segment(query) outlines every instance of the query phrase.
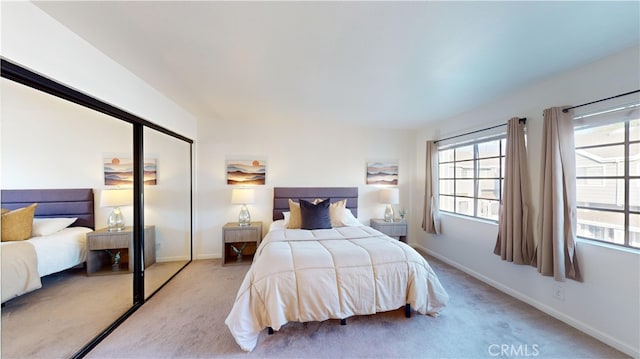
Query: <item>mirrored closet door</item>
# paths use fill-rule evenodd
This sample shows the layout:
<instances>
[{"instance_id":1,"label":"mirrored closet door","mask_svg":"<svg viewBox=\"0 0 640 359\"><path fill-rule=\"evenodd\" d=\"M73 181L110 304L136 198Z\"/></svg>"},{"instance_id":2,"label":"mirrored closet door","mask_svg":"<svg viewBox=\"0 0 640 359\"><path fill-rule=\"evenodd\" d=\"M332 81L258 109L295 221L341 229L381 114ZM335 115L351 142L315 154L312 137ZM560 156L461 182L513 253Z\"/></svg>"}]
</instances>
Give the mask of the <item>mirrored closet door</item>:
<instances>
[{"instance_id":1,"label":"mirrored closet door","mask_svg":"<svg viewBox=\"0 0 640 359\"><path fill-rule=\"evenodd\" d=\"M106 220L111 209L100 207L100 197L105 187L103 162L105 153L117 153L121 156L131 158L133 145L132 125L87 108L3 78L1 82L1 189L64 189L85 188L94 189L95 230L99 230L107 225ZM132 274L125 271L110 273L88 273L85 262L91 250L84 234L79 238L77 257L71 258L72 252L45 242L68 240L53 233L48 236L37 236L37 259L41 288L7 300L1 310L2 358L38 357L71 357L133 306ZM2 242L3 265L2 281L5 285L15 273L7 269L11 258L4 257L11 253L6 246L13 246L13 242ZM131 208L123 208L126 218L131 219ZM95 254L107 254L95 247Z\"/></svg>"},{"instance_id":2,"label":"mirrored closet door","mask_svg":"<svg viewBox=\"0 0 640 359\"><path fill-rule=\"evenodd\" d=\"M144 251L145 271L145 298L147 298L191 260L191 147L189 143L150 128L145 128L143 133L144 161L144 203L145 247Z\"/></svg>"},{"instance_id":3,"label":"mirrored closet door","mask_svg":"<svg viewBox=\"0 0 640 359\"><path fill-rule=\"evenodd\" d=\"M192 141L178 134L2 59L1 141L0 184L2 190L88 188L93 192L95 220L94 228L83 237L84 251L77 265L41 275L42 288L3 301L1 334L2 344L1 357L81 357L131 314L192 259ZM120 207L126 227L120 231L108 232L107 223L113 206L108 205L107 192L117 188L127 188L133 199ZM125 183L112 183L109 171L116 165L122 170L120 177ZM3 265L2 282L6 280L9 272ZM57 258L54 250L51 258Z\"/></svg>"}]
</instances>

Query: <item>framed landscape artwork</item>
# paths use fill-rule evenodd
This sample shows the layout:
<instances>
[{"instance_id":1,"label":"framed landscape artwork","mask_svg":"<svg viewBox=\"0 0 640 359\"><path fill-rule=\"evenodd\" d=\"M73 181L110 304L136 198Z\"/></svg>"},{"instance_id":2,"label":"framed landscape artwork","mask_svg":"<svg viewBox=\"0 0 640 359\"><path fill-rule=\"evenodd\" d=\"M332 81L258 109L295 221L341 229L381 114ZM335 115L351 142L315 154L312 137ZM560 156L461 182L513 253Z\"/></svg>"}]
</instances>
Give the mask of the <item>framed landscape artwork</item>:
<instances>
[{"instance_id":1,"label":"framed landscape artwork","mask_svg":"<svg viewBox=\"0 0 640 359\"><path fill-rule=\"evenodd\" d=\"M367 163L366 180L366 185L381 185L398 186L398 162L386 162L376 161Z\"/></svg>"},{"instance_id":2,"label":"framed landscape artwork","mask_svg":"<svg viewBox=\"0 0 640 359\"><path fill-rule=\"evenodd\" d=\"M266 181L266 162L263 160L227 160L226 168L227 178L227 185L265 185Z\"/></svg>"},{"instance_id":3,"label":"framed landscape artwork","mask_svg":"<svg viewBox=\"0 0 640 359\"><path fill-rule=\"evenodd\" d=\"M105 186L133 186L133 161L131 158L113 157L103 159L104 179ZM157 162L155 158L153 159L144 159L144 185L157 185Z\"/></svg>"}]
</instances>

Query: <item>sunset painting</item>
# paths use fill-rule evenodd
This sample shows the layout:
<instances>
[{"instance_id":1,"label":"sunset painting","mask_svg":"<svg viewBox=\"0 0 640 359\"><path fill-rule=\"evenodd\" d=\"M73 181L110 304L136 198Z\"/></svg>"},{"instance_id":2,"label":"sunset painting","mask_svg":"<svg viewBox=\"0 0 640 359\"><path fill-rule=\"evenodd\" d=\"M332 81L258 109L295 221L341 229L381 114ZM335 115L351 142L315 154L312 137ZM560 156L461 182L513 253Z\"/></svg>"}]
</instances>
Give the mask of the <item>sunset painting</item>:
<instances>
[{"instance_id":1,"label":"sunset painting","mask_svg":"<svg viewBox=\"0 0 640 359\"><path fill-rule=\"evenodd\" d=\"M371 162L367 164L367 174L366 183L369 185L398 185L398 163L375 162Z\"/></svg>"},{"instance_id":2,"label":"sunset painting","mask_svg":"<svg viewBox=\"0 0 640 359\"><path fill-rule=\"evenodd\" d=\"M229 160L227 163L227 185L264 185L266 181L266 166L265 161L259 160Z\"/></svg>"},{"instance_id":3,"label":"sunset painting","mask_svg":"<svg viewBox=\"0 0 640 359\"><path fill-rule=\"evenodd\" d=\"M103 162L105 186L133 186L133 160L129 158L122 158L114 157L112 158L105 158ZM156 159L144 159L144 185L157 185L157 170Z\"/></svg>"}]
</instances>

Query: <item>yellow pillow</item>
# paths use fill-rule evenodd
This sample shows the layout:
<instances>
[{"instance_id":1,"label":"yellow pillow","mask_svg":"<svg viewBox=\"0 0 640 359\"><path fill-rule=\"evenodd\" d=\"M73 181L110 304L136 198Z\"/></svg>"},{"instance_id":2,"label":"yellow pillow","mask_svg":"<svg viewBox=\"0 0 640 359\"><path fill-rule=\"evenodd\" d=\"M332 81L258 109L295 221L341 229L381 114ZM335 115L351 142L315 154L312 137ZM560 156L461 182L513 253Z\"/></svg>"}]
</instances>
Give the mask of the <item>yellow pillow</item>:
<instances>
[{"instance_id":1,"label":"yellow pillow","mask_svg":"<svg viewBox=\"0 0 640 359\"><path fill-rule=\"evenodd\" d=\"M34 215L37 204L35 203L27 207L21 208L11 211L2 211L1 220L1 241L19 241L31 238L32 228Z\"/></svg>"},{"instance_id":2,"label":"yellow pillow","mask_svg":"<svg viewBox=\"0 0 640 359\"><path fill-rule=\"evenodd\" d=\"M300 204L289 199L288 201L289 203L290 214L289 221L287 228L292 229L299 229L301 226L301 217Z\"/></svg>"}]
</instances>

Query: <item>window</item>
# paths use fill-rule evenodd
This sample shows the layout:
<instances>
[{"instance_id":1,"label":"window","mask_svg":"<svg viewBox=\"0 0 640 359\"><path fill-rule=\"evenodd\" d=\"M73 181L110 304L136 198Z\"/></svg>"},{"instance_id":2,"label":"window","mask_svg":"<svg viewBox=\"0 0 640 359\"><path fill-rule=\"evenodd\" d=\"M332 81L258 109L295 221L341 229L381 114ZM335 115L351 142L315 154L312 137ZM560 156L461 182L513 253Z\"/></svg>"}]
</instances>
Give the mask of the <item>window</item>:
<instances>
[{"instance_id":1,"label":"window","mask_svg":"<svg viewBox=\"0 0 640 359\"><path fill-rule=\"evenodd\" d=\"M505 135L499 136L469 144L444 146L439 149L439 202L440 210L469 216L498 221L499 211L504 174Z\"/></svg>"},{"instance_id":2,"label":"window","mask_svg":"<svg viewBox=\"0 0 640 359\"><path fill-rule=\"evenodd\" d=\"M576 155L577 235L582 238L610 243L633 248L640 248L640 121L638 117L638 104L627 107L625 111L610 112L605 120L599 119L576 121L575 135Z\"/></svg>"}]
</instances>

